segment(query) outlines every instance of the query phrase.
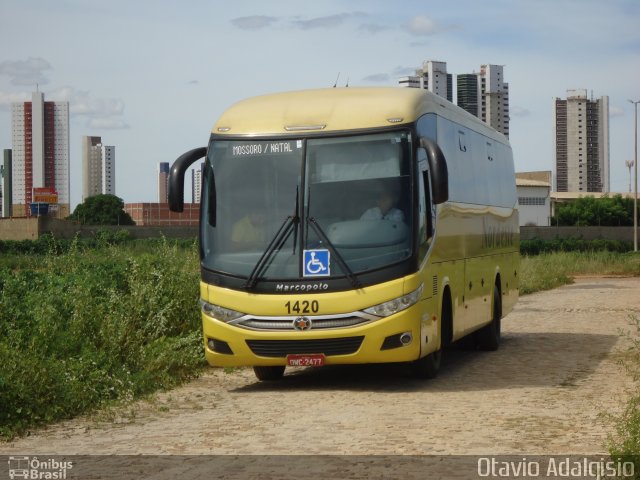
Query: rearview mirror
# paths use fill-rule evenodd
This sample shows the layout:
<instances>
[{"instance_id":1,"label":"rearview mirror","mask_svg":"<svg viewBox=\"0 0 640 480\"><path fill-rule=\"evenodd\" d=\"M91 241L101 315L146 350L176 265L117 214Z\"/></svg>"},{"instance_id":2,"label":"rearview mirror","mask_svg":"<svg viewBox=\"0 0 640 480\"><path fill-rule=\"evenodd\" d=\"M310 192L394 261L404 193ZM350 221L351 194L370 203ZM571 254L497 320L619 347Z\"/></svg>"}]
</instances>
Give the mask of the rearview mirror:
<instances>
[{"instance_id":1,"label":"rearview mirror","mask_svg":"<svg viewBox=\"0 0 640 480\"><path fill-rule=\"evenodd\" d=\"M445 202L449 199L448 182L448 170L445 157L442 151L434 141L424 137L420 137L420 147L426 151L427 158L429 165L430 175L432 183L432 200L434 204L440 204Z\"/></svg>"},{"instance_id":2,"label":"rearview mirror","mask_svg":"<svg viewBox=\"0 0 640 480\"><path fill-rule=\"evenodd\" d=\"M196 161L206 155L206 147L201 147L189 151L180 156L173 164L170 170L168 181L168 197L170 210L174 212L182 212L184 208L184 178L186 170Z\"/></svg>"}]
</instances>

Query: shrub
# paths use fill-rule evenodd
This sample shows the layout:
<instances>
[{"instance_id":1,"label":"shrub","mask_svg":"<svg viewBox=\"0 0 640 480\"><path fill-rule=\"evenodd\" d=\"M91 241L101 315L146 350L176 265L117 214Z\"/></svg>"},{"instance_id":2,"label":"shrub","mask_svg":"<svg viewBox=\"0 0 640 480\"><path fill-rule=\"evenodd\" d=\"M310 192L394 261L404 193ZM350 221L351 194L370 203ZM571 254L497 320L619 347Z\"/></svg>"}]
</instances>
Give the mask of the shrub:
<instances>
[{"instance_id":1,"label":"shrub","mask_svg":"<svg viewBox=\"0 0 640 480\"><path fill-rule=\"evenodd\" d=\"M152 253L133 254L111 246L98 250L71 248L64 254L43 256L33 267L14 270L0 266L0 435L12 436L30 427L79 414L113 400L128 399L162 388L167 388L195 375L204 364L200 326L199 310L197 305L199 272L196 249L183 250L162 241Z\"/></svg>"},{"instance_id":2,"label":"shrub","mask_svg":"<svg viewBox=\"0 0 640 480\"><path fill-rule=\"evenodd\" d=\"M640 395L635 389L622 414L615 420L614 433L609 436L608 443L609 452L612 458L617 461L634 463L635 476L633 478L640 478ZM637 334L631 339L631 345L622 362L626 370L632 378L636 386L640 380L640 319L632 315L631 319Z\"/></svg>"},{"instance_id":3,"label":"shrub","mask_svg":"<svg viewBox=\"0 0 640 480\"><path fill-rule=\"evenodd\" d=\"M521 240L520 245L520 252L524 255L538 255L543 253L560 252L594 252L603 251L623 253L631 251L633 248L632 242L604 239L586 240L579 238L568 237L570 238L556 238L553 240L544 240L537 238L529 240Z\"/></svg>"}]
</instances>

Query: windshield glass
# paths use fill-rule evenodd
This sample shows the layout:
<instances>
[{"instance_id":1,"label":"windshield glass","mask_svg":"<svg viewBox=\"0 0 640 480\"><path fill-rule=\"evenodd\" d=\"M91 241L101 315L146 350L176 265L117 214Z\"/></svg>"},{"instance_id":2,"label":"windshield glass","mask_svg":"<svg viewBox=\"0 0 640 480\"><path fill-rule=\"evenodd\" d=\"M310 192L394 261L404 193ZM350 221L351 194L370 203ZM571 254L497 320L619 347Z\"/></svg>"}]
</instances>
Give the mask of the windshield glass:
<instances>
[{"instance_id":1,"label":"windshield glass","mask_svg":"<svg viewBox=\"0 0 640 480\"><path fill-rule=\"evenodd\" d=\"M204 266L209 269L243 277L249 276L269 244L288 217L295 215L296 201L302 167L303 143L300 139L281 141L212 141L207 160L202 203L203 213L201 225L201 244ZM268 272L277 271L279 275L290 277L298 275L298 263L294 250L294 234L285 237L282 250L272 258Z\"/></svg>"},{"instance_id":2,"label":"windshield glass","mask_svg":"<svg viewBox=\"0 0 640 480\"><path fill-rule=\"evenodd\" d=\"M410 142L408 132L338 138L309 140L307 148L306 188L305 205L307 220L316 221L327 240L312 227L305 230L305 249L335 249L353 273L371 270L401 261L410 255L410 221L412 217L410 209ZM339 263L331 256L331 273L347 274ZM324 245L328 239L330 246Z\"/></svg>"},{"instance_id":3,"label":"windshield glass","mask_svg":"<svg viewBox=\"0 0 640 480\"><path fill-rule=\"evenodd\" d=\"M407 131L380 134L301 140L267 141L213 141L210 145L206 168L202 200L201 244L204 268L244 278L291 280L307 277L345 277L394 264L409 257L411 253L411 228L410 135ZM264 262L264 268L255 269L260 262ZM303 170L305 176L304 185L301 180Z\"/></svg>"}]
</instances>

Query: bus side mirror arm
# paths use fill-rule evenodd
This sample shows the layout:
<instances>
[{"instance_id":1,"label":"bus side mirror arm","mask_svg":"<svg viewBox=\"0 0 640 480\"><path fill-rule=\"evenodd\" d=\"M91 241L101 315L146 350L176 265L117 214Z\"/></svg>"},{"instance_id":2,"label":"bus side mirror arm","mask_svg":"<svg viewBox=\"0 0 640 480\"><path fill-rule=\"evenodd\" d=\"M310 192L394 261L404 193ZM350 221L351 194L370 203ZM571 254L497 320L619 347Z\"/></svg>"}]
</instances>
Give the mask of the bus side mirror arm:
<instances>
[{"instance_id":1,"label":"bus side mirror arm","mask_svg":"<svg viewBox=\"0 0 640 480\"><path fill-rule=\"evenodd\" d=\"M420 141L420 147L426 151L432 182L432 199L434 204L440 204L445 202L449 199L448 178L448 170L445 157L442 151L436 143L430 139L421 136Z\"/></svg>"},{"instance_id":2,"label":"bus side mirror arm","mask_svg":"<svg viewBox=\"0 0 640 480\"><path fill-rule=\"evenodd\" d=\"M206 147L201 147L189 151L180 156L173 164L170 170L168 181L168 198L170 210L174 212L182 212L184 208L184 178L186 170L196 161L206 155Z\"/></svg>"}]
</instances>

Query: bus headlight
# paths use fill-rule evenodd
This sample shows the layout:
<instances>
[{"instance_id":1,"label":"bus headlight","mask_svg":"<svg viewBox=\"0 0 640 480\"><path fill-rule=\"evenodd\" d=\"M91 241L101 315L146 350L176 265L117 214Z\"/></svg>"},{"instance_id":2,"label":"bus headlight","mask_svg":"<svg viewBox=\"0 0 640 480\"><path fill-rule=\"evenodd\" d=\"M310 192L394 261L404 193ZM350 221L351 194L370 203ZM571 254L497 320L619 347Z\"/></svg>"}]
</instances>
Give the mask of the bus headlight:
<instances>
[{"instance_id":1,"label":"bus headlight","mask_svg":"<svg viewBox=\"0 0 640 480\"><path fill-rule=\"evenodd\" d=\"M374 306L363 310L366 313L382 317L390 316L406 309L418 302L422 296L423 288L423 283L415 290L408 294L380 304Z\"/></svg>"},{"instance_id":2,"label":"bus headlight","mask_svg":"<svg viewBox=\"0 0 640 480\"><path fill-rule=\"evenodd\" d=\"M201 308L206 315L221 321L225 322L229 322L241 317L246 314L240 312L222 307L218 305L208 303L203 300L200 300Z\"/></svg>"}]
</instances>

